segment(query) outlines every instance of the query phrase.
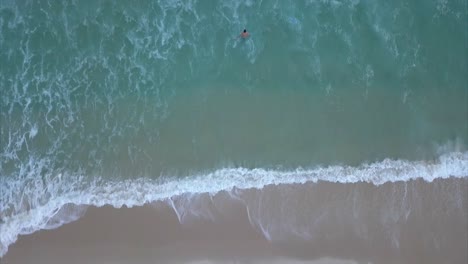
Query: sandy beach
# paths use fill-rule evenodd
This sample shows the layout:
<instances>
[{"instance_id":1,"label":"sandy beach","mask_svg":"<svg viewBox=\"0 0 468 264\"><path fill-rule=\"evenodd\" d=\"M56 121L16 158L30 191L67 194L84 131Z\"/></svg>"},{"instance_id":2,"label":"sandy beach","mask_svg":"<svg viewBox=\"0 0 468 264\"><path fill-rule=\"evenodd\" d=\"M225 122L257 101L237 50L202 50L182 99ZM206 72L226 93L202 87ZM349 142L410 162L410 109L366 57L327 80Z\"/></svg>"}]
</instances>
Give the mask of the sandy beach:
<instances>
[{"instance_id":1,"label":"sandy beach","mask_svg":"<svg viewBox=\"0 0 468 264\"><path fill-rule=\"evenodd\" d=\"M467 263L467 180L450 178L429 183L421 180L383 184L378 187L368 183L340 184L323 182L300 185L268 186L261 190L234 190L230 192L222 192L214 196L198 195L175 197L170 201L155 203L133 208L89 207L85 216L77 221L53 230L46 230L23 236L12 246L2 262L8 264L43 263L53 264L58 263L216 263L389 263Z\"/></svg>"}]
</instances>

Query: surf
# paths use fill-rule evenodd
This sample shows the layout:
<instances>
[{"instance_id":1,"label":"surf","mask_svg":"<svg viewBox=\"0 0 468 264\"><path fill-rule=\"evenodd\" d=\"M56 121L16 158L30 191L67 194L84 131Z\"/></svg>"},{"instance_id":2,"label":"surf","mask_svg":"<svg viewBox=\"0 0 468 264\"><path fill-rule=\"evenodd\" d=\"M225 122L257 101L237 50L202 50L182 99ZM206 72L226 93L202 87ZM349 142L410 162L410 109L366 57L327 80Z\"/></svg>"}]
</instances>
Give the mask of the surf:
<instances>
[{"instance_id":1,"label":"surf","mask_svg":"<svg viewBox=\"0 0 468 264\"><path fill-rule=\"evenodd\" d=\"M80 218L85 213L87 205L99 207L109 205L116 208L141 206L159 201L166 201L170 202L180 197L204 194L213 196L223 191L234 194L236 190L261 189L270 186L325 182L345 184L360 183L367 183L378 186L386 183L407 182L418 179L430 182L438 179L457 178L468 178L468 152L452 152L443 155L432 161L385 160L380 162L365 164L356 167L348 166L338 166L320 167L308 169L300 168L288 171L262 169L232 168L225 168L178 178L163 177L153 180L147 178L131 179L116 181L96 177L91 180L83 175L68 175L64 174L48 175L39 180L35 175L27 174L21 178L3 178L0 209L3 221L0 225L1 237L1 255L6 254L9 245L16 241L19 235L29 234L44 229L52 229ZM182 207L178 209L174 208L176 212L191 209ZM179 221L183 220L179 215Z\"/></svg>"}]
</instances>

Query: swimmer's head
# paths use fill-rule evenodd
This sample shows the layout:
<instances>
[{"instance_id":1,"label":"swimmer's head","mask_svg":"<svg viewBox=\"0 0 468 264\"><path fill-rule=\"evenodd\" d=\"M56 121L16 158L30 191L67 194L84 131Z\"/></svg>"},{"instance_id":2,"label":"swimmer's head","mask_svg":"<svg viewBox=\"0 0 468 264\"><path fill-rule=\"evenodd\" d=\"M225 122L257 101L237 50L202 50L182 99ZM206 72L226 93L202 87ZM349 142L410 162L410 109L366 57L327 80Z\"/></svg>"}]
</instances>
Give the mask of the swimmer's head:
<instances>
[{"instance_id":1,"label":"swimmer's head","mask_svg":"<svg viewBox=\"0 0 468 264\"><path fill-rule=\"evenodd\" d=\"M245 34L247 32L245 28L243 31Z\"/></svg>"}]
</instances>

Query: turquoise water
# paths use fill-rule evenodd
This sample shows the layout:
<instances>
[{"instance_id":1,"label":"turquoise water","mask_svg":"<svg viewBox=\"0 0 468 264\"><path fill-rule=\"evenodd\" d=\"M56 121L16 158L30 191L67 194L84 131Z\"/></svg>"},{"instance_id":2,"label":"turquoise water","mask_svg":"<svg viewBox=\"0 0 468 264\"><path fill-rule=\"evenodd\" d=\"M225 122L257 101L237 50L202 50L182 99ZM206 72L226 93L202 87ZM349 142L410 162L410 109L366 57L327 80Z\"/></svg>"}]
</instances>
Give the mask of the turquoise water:
<instances>
[{"instance_id":1,"label":"turquoise water","mask_svg":"<svg viewBox=\"0 0 468 264\"><path fill-rule=\"evenodd\" d=\"M265 1L13 1L2 0L0 6L0 173L4 192L0 203L5 215L48 203L53 195L48 193L54 184L65 185L60 177L67 175L81 183L93 179L158 179L176 175L199 175L225 168L255 168L283 171L341 165L357 166L389 159L430 162L445 153L466 152L468 139L468 56L467 5L465 0L441 1ZM248 39L236 38L245 27L251 33ZM34 188L44 190L44 194L28 194ZM456 164L466 164L466 153ZM261 182L263 173L251 177ZM352 176L345 173L335 178ZM27 194L15 196L18 191Z\"/></svg>"},{"instance_id":2,"label":"turquoise water","mask_svg":"<svg viewBox=\"0 0 468 264\"><path fill-rule=\"evenodd\" d=\"M48 161L47 170L82 171L115 177L158 176L162 174L210 169L228 166L291 168L327 164L356 164L388 158L423 159L434 156L436 146L456 141L466 150L467 136L467 17L465 1L393 1L387 4L368 1L141 1L137 3L104 1L24 1L2 1L0 14L1 108L2 175L13 175L32 158ZM245 26L252 35L248 40L234 39Z\"/></svg>"}]
</instances>

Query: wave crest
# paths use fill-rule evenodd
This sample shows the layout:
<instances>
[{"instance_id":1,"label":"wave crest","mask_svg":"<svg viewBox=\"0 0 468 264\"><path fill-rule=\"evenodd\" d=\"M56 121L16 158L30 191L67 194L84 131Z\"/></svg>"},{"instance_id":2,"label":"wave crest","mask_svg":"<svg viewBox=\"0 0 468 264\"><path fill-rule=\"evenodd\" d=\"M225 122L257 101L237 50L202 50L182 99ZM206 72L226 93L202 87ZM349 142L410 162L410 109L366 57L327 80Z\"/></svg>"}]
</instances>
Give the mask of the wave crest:
<instances>
[{"instance_id":1,"label":"wave crest","mask_svg":"<svg viewBox=\"0 0 468 264\"><path fill-rule=\"evenodd\" d=\"M173 201L171 198L189 194L208 194L208 198L222 191L235 191L239 189L260 189L268 185L291 184L299 184L322 181L340 183L350 183L365 182L379 185L389 182L409 181L416 179L422 179L430 182L436 179L442 179L450 177L463 178L468 176L468 152L454 152L440 156L436 161L423 161L387 160L370 164L364 164L357 167L341 166L320 167L311 169L300 168L289 171L267 170L268 169L226 168L203 174L199 174L177 179L169 178L165 180L139 179L131 179L123 181L107 181L101 178L96 178L90 181L82 175L67 175L61 174L54 176L49 175L41 178L28 172L23 179L4 179L2 183L1 203L0 204L2 221L0 225L0 257L7 252L9 246L17 240L18 235L29 234L42 229L52 229L76 220L85 213L87 206L100 206L109 205L118 208L125 206L129 207L138 206L158 201L168 200ZM173 205L181 223L183 220L183 214L190 213L190 202L185 206L178 201L178 205Z\"/></svg>"}]
</instances>

